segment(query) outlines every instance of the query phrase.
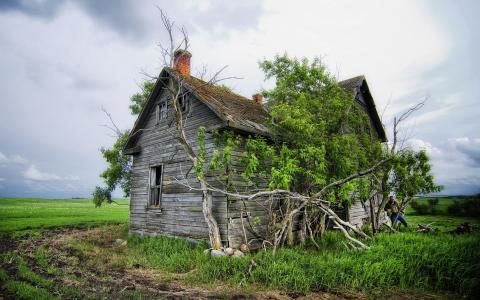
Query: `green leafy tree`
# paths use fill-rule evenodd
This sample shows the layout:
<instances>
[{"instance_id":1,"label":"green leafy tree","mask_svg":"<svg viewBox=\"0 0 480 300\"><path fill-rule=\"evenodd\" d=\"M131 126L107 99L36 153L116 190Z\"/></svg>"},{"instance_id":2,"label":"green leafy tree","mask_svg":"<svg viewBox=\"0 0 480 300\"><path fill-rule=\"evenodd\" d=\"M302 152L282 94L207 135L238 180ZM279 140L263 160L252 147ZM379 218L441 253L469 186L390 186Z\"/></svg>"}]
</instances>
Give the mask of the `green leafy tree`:
<instances>
[{"instance_id":1,"label":"green leafy tree","mask_svg":"<svg viewBox=\"0 0 480 300\"><path fill-rule=\"evenodd\" d=\"M415 151L411 149L404 149L396 154L393 160L388 166L388 179L385 186L384 194L387 195L391 193L396 194L397 198L401 200L401 207L405 208L414 197L415 195L422 194L428 194L441 191L443 187L436 184L431 169L430 160L425 150Z\"/></svg>"},{"instance_id":2,"label":"green leafy tree","mask_svg":"<svg viewBox=\"0 0 480 300\"><path fill-rule=\"evenodd\" d=\"M273 61L265 60L259 64L268 79L275 79L274 89L264 91L263 95L269 100L267 106L271 116L268 125L274 137L272 141L256 137L249 138L246 143L245 163L246 167L244 176L249 179L260 171L268 176L270 189L280 188L306 194L318 192L325 185L369 167L384 156L381 143L378 139L367 114L350 93L341 88L333 76L329 74L319 59L312 60L291 58L285 55L275 57ZM362 193L368 182L364 180L358 180L332 190L327 196L332 201L349 202L353 193Z\"/></svg>"},{"instance_id":3,"label":"green leafy tree","mask_svg":"<svg viewBox=\"0 0 480 300\"><path fill-rule=\"evenodd\" d=\"M110 204L112 202L111 193L108 188L107 188L96 186L94 192L92 193L93 201L95 205L95 207L99 207L105 202Z\"/></svg>"},{"instance_id":4,"label":"green leafy tree","mask_svg":"<svg viewBox=\"0 0 480 300\"><path fill-rule=\"evenodd\" d=\"M131 104L129 105L132 115L137 115L140 113L153 90L155 85L155 81L152 80L148 80L143 83L140 87L141 91L137 93L136 93L130 97Z\"/></svg>"},{"instance_id":5,"label":"green leafy tree","mask_svg":"<svg viewBox=\"0 0 480 300\"><path fill-rule=\"evenodd\" d=\"M272 134L271 138L252 136L246 138L230 133L224 135L224 150L215 150L209 166L224 169L229 160L228 156L230 145L242 145L244 170L243 178L253 184L257 176L266 176L270 190L281 190L303 195L307 197L318 195L332 204L350 205L354 199L369 200L379 189L380 183L377 178L385 178L385 186L384 195L393 190L404 200L405 206L415 194L425 194L438 191L439 187L435 185L428 156L423 151L417 152L410 150L397 151L394 146L390 149L380 141L366 112L350 93L339 86L336 80L326 69L319 59L312 60L291 58L285 55L259 63L267 78L275 81L274 88L262 92L268 101L266 105L270 117L266 124ZM286 196L287 210L296 213L294 208ZM400 117L401 121L422 105L420 105ZM285 228L285 224L294 225L290 214L290 221L282 223L281 228ZM316 210L309 211L310 218L315 219ZM360 176L353 176L370 169L373 169ZM379 161L383 164L373 168ZM352 180L344 180L352 176ZM372 218L376 218L372 210ZM280 237L284 233L277 232Z\"/></svg>"},{"instance_id":6,"label":"green leafy tree","mask_svg":"<svg viewBox=\"0 0 480 300\"><path fill-rule=\"evenodd\" d=\"M124 146L127 140L129 135L129 131L124 131L119 135L117 140L111 148L101 148L101 152L104 158L108 164L108 168L100 174L100 177L104 179L108 191L112 192L117 186L120 186L124 192L125 196L129 196L130 192L130 173L131 166L129 158L122 153L123 146Z\"/></svg>"},{"instance_id":7,"label":"green leafy tree","mask_svg":"<svg viewBox=\"0 0 480 300\"><path fill-rule=\"evenodd\" d=\"M106 187L102 188L97 186L92 196L93 196L93 201L97 207L101 206L104 202L111 203L111 193L119 186L123 191L126 198L130 195L131 180L131 163L129 158L123 154L122 150L129 136L129 130L121 131L114 126L117 139L111 148L101 148L101 153L108 165L107 169L103 171L99 176L104 179ZM132 115L138 115L142 110L155 85L154 81L145 81L141 86L141 91L135 94L130 97L130 108Z\"/></svg>"}]
</instances>

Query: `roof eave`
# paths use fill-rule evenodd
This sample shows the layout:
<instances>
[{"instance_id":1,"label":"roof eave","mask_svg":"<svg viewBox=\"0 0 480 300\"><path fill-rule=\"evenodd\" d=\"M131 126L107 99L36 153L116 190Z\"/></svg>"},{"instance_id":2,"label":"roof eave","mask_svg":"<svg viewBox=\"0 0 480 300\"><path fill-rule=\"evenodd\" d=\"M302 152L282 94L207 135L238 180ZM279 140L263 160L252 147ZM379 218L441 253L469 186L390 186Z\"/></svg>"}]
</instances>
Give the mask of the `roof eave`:
<instances>
[{"instance_id":1,"label":"roof eave","mask_svg":"<svg viewBox=\"0 0 480 300\"><path fill-rule=\"evenodd\" d=\"M161 84L159 83L169 77L164 75L170 75L164 67L160 73L155 84L154 89L147 100L144 106L140 112L137 118L126 142L123 148L123 152L129 152L128 150L134 147L136 145L131 145L138 133L140 133L139 127L141 122L145 118L144 111L148 109L149 103L153 101L157 96L161 89Z\"/></svg>"},{"instance_id":2,"label":"roof eave","mask_svg":"<svg viewBox=\"0 0 480 300\"><path fill-rule=\"evenodd\" d=\"M380 139L383 143L388 141L386 134L385 129L379 115L378 114L374 100L372 95L371 94L368 84L365 78L364 78L362 83L358 88L360 89L359 93L360 91L364 96L366 100L367 98L369 108L371 113L371 117L372 117L375 124L376 129ZM362 86L365 85L365 91L362 91Z\"/></svg>"}]
</instances>

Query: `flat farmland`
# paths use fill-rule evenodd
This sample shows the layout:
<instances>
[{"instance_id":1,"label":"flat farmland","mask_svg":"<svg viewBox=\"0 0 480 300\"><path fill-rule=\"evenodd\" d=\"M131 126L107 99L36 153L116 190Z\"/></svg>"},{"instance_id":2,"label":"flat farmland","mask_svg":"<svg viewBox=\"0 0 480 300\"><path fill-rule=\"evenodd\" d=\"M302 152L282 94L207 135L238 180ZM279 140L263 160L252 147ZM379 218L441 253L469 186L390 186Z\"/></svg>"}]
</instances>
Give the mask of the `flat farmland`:
<instances>
[{"instance_id":1,"label":"flat farmland","mask_svg":"<svg viewBox=\"0 0 480 300\"><path fill-rule=\"evenodd\" d=\"M91 199L64 199L58 200L27 198L0 198L0 234L19 234L46 229L61 227L84 227L101 225L106 224L112 224L127 223L129 214L129 200L116 200L115 203L105 205L96 209Z\"/></svg>"}]
</instances>

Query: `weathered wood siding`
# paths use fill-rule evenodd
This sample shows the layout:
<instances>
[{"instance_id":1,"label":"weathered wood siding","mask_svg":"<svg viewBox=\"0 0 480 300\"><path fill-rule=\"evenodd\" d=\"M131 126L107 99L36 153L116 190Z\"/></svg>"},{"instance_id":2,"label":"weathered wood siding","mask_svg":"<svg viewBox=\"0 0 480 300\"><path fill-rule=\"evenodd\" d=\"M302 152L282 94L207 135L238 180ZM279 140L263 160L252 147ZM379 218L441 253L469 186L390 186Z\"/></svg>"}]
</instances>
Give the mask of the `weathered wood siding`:
<instances>
[{"instance_id":1,"label":"weathered wood siding","mask_svg":"<svg viewBox=\"0 0 480 300\"><path fill-rule=\"evenodd\" d=\"M363 203L358 200L348 209L348 216L347 220L352 224L360 227L364 225L370 224L370 205L369 201ZM374 211L377 212L379 205L381 201L381 196L382 195L378 194L374 196Z\"/></svg>"},{"instance_id":2,"label":"weathered wood siding","mask_svg":"<svg viewBox=\"0 0 480 300\"><path fill-rule=\"evenodd\" d=\"M187 187L178 183L178 181L186 178L186 182L193 187L199 187L198 182L191 168L192 166L181 146L177 141L172 107L168 107L169 117L157 123L155 104L149 113L148 120L138 138L137 145L141 145L141 152L133 155L132 180L130 211L130 230L132 234L147 235L161 234L199 238L208 238L208 233L202 210L202 192L191 190ZM185 130L187 138L196 151L197 149L197 132L199 126L214 126L220 124L221 120L205 105L194 98L190 98L187 121ZM148 208L149 188L149 174L151 166L163 164L163 181L161 209ZM227 238L227 204L225 195L214 195L213 204L213 212L219 224L222 236ZM213 149L213 138L207 133L206 142L207 153ZM161 93L157 99L157 103L164 100L167 95ZM217 181L212 180L211 184L218 184Z\"/></svg>"},{"instance_id":3,"label":"weathered wood siding","mask_svg":"<svg viewBox=\"0 0 480 300\"><path fill-rule=\"evenodd\" d=\"M261 238L266 236L266 232L269 230L268 226L270 223L270 210L272 209L271 202L266 198L258 198L255 200L249 201L236 198L237 197L227 196L228 228L228 245L234 248L238 248L241 244L248 243L251 249L257 248L261 246ZM238 150L232 152L232 158L229 167L228 183L232 185L237 191L253 193L258 191L267 189L268 184L266 179L259 177L255 178L253 183L247 183L241 175L244 170L244 167L241 162L243 148L240 146Z\"/></svg>"}]
</instances>

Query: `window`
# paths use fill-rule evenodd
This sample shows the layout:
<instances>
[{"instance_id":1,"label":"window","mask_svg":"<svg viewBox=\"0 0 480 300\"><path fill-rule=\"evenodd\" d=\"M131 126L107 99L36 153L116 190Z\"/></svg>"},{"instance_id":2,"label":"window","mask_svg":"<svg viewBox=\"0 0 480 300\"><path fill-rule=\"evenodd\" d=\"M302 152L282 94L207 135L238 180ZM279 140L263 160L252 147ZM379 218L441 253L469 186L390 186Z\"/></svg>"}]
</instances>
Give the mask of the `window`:
<instances>
[{"instance_id":1,"label":"window","mask_svg":"<svg viewBox=\"0 0 480 300\"><path fill-rule=\"evenodd\" d=\"M156 124L159 124L160 121L166 119L168 110L167 101L163 101L156 106L156 111L155 116L156 114Z\"/></svg>"},{"instance_id":2,"label":"window","mask_svg":"<svg viewBox=\"0 0 480 300\"><path fill-rule=\"evenodd\" d=\"M183 113L187 112L188 106L188 99L186 95L184 94L183 94L178 97L178 102L182 112Z\"/></svg>"},{"instance_id":3,"label":"window","mask_svg":"<svg viewBox=\"0 0 480 300\"><path fill-rule=\"evenodd\" d=\"M167 112L168 110L167 101L163 101L165 102L160 103L159 115L159 119L162 120L167 118Z\"/></svg>"},{"instance_id":4,"label":"window","mask_svg":"<svg viewBox=\"0 0 480 300\"><path fill-rule=\"evenodd\" d=\"M163 165L159 165L151 168L150 171L149 195L149 207L152 207L159 208L161 203L162 190L163 174Z\"/></svg>"}]
</instances>

